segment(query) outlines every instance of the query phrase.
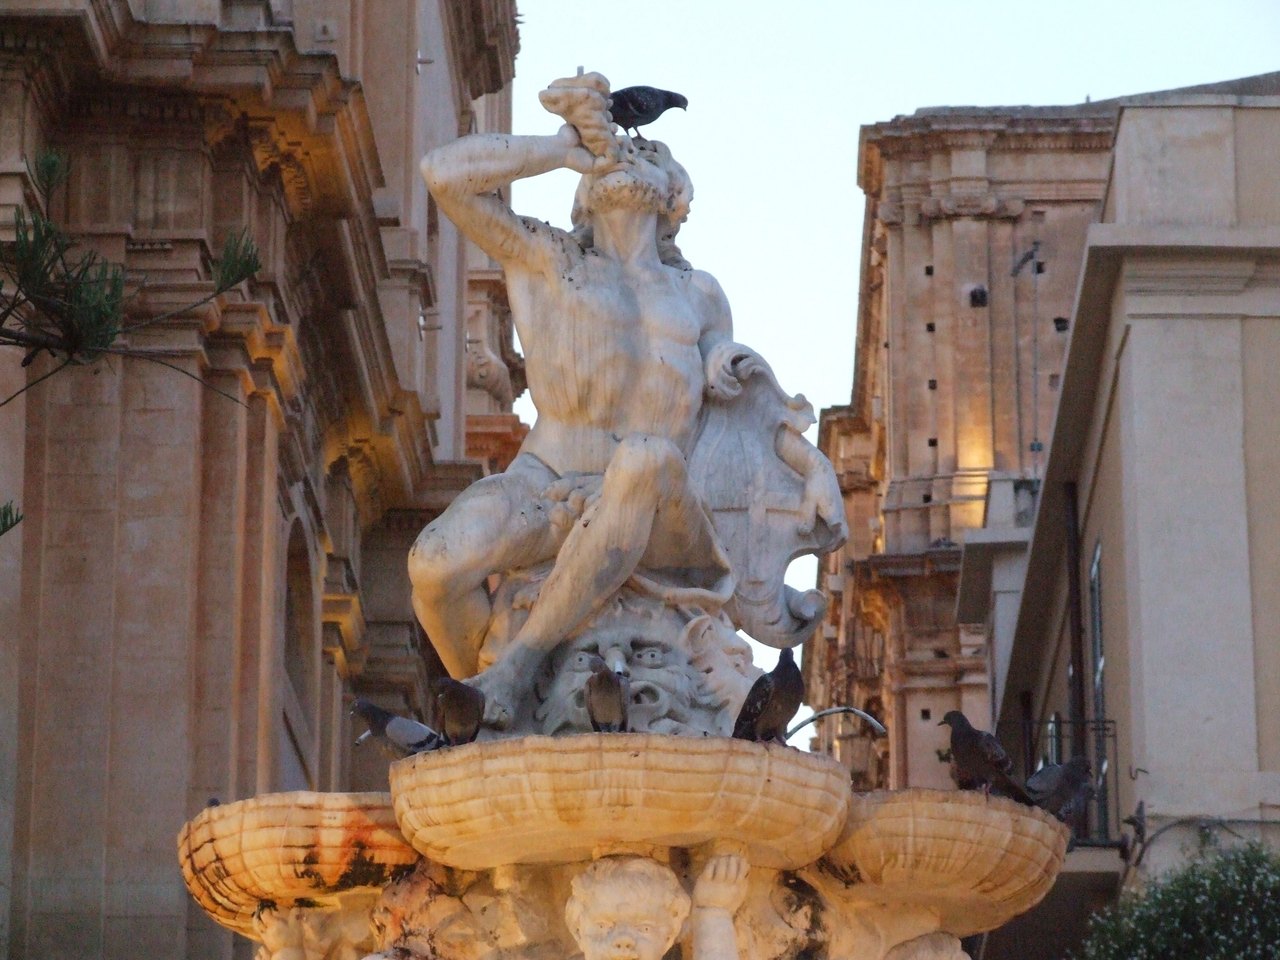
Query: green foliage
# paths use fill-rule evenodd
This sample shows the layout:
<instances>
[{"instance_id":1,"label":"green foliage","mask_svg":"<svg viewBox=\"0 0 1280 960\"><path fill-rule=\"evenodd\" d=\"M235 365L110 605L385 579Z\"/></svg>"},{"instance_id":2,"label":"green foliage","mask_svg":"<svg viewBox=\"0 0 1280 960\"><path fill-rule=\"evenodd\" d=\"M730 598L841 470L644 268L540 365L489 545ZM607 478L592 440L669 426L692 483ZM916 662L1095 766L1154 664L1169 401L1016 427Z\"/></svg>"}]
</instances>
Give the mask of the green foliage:
<instances>
[{"instance_id":1,"label":"green foliage","mask_svg":"<svg viewBox=\"0 0 1280 960\"><path fill-rule=\"evenodd\" d=\"M1139 893L1126 895L1116 906L1094 917L1089 933L1075 960L1186 960L1280 960L1280 857L1259 843L1250 843L1227 851L1212 853L1155 882Z\"/></svg>"},{"instance_id":2,"label":"green foliage","mask_svg":"<svg viewBox=\"0 0 1280 960\"><path fill-rule=\"evenodd\" d=\"M205 304L255 274L261 267L258 252L247 230L229 235L213 270L213 292L178 309L130 322L124 320L129 299L124 269L91 251L73 255L76 242L46 215L50 196L69 177L68 157L53 150L41 154L28 168L29 177L44 209L33 208L29 214L19 208L15 213L13 242L0 243L0 345L25 349L24 367L45 351L62 362L45 377L68 365L91 363L106 353L138 356L188 373L145 352L133 351L120 343L121 335L167 320Z\"/></svg>"},{"instance_id":3,"label":"green foliage","mask_svg":"<svg viewBox=\"0 0 1280 960\"><path fill-rule=\"evenodd\" d=\"M14 505L12 501L0 505L0 536L6 533L18 524L23 518L21 513Z\"/></svg>"}]
</instances>

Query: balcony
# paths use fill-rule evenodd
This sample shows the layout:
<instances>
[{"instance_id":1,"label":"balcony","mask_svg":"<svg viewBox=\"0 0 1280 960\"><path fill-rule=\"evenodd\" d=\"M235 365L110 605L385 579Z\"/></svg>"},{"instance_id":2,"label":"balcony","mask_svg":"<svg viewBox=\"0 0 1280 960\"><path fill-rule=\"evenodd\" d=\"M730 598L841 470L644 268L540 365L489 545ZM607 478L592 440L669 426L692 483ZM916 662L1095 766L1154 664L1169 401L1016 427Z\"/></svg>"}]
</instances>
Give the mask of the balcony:
<instances>
[{"instance_id":1,"label":"balcony","mask_svg":"<svg viewBox=\"0 0 1280 960\"><path fill-rule=\"evenodd\" d=\"M1023 778L1046 764L1063 762L1082 750L1089 759L1094 779L1094 793L1083 816L1071 824L1075 846L1117 849L1121 846L1121 822L1118 775L1121 765L1118 760L1116 723L1108 719L1077 721L1066 720L1055 716L1046 721L1004 724L997 730L999 738L1014 758L1017 770Z\"/></svg>"}]
</instances>

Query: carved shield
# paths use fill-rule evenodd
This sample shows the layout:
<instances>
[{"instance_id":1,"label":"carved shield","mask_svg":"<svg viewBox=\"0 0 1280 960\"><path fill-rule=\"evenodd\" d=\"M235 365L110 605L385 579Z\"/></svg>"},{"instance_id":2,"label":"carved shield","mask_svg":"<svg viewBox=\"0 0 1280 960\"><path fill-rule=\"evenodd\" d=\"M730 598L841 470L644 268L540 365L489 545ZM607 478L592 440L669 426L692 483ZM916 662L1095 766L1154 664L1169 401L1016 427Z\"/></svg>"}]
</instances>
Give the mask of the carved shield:
<instances>
[{"instance_id":1,"label":"carved shield","mask_svg":"<svg viewBox=\"0 0 1280 960\"><path fill-rule=\"evenodd\" d=\"M826 598L816 589L800 592L783 583L788 565L799 555L825 553L843 544L846 533L836 479L829 461L800 435L815 421L812 407L801 394L793 397L783 391L767 364L753 353L745 365L741 392L731 399L710 399L704 409L704 420L689 460L690 472L712 514L714 525L731 565L736 585L733 597L725 609L737 627L759 641L777 648L795 647L809 637L826 610ZM828 515L840 513L832 524L817 513L817 500L824 497ZM780 454L786 448L790 465Z\"/></svg>"}]
</instances>

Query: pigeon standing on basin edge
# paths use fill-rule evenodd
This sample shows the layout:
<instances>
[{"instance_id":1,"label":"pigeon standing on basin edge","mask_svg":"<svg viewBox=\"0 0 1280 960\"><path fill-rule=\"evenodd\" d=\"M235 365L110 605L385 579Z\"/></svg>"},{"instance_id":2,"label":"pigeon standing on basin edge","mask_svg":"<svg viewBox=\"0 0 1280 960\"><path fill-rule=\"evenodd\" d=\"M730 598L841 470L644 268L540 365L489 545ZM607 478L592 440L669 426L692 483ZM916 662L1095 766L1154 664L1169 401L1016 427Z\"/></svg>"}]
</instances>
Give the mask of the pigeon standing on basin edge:
<instances>
[{"instance_id":1,"label":"pigeon standing on basin edge","mask_svg":"<svg viewBox=\"0 0 1280 960\"><path fill-rule=\"evenodd\" d=\"M667 110L675 107L686 109L689 101L681 94L648 86L632 86L611 93L609 112L614 122L625 131L634 131L639 138L638 127L652 123Z\"/></svg>"},{"instance_id":2,"label":"pigeon standing on basin edge","mask_svg":"<svg viewBox=\"0 0 1280 960\"><path fill-rule=\"evenodd\" d=\"M984 793L988 795L993 784L1003 793L1023 803L1031 803L1025 792L1009 776L1014 764L995 736L988 732L975 729L961 710L953 710L946 713L939 725L950 726L950 747L953 761L961 780L981 783Z\"/></svg>"},{"instance_id":3,"label":"pigeon standing on basin edge","mask_svg":"<svg viewBox=\"0 0 1280 960\"><path fill-rule=\"evenodd\" d=\"M804 685L802 675L795 663L792 649L782 649L775 670L759 677L750 690L739 713L733 732L733 738L762 742L776 742L784 745L787 726L798 710L804 698Z\"/></svg>"}]
</instances>

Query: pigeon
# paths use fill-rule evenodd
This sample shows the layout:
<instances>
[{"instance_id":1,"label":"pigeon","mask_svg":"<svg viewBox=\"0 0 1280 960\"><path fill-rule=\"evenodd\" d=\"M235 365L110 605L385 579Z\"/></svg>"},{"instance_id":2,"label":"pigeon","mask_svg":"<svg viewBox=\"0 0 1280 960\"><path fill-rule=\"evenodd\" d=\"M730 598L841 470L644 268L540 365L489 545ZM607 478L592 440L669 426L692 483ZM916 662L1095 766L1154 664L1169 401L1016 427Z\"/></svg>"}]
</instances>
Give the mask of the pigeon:
<instances>
[{"instance_id":1,"label":"pigeon","mask_svg":"<svg viewBox=\"0 0 1280 960\"><path fill-rule=\"evenodd\" d=\"M761 742L776 742L784 745L787 726L798 710L804 697L803 677L795 663L791 649L782 649L775 670L758 678L750 690L737 717L732 736L737 739Z\"/></svg>"},{"instance_id":2,"label":"pigeon","mask_svg":"<svg viewBox=\"0 0 1280 960\"><path fill-rule=\"evenodd\" d=\"M596 732L628 732L627 712L630 695L628 677L622 673L613 671L603 658L593 654L588 661L591 672L585 683L585 704L592 728Z\"/></svg>"},{"instance_id":3,"label":"pigeon","mask_svg":"<svg viewBox=\"0 0 1280 960\"><path fill-rule=\"evenodd\" d=\"M946 713L939 725L951 726L950 745L957 781L961 785L972 783L981 786L985 795L989 796L993 784L1002 792L1023 803L1032 805L1026 793L1009 775L1013 765L1012 760L992 734L975 729L961 711L953 710Z\"/></svg>"},{"instance_id":4,"label":"pigeon","mask_svg":"<svg viewBox=\"0 0 1280 960\"><path fill-rule=\"evenodd\" d=\"M647 86L632 86L611 93L609 111L613 121L625 131L635 131L635 137L640 138L637 127L652 123L667 110L674 107L687 109L688 100L680 94Z\"/></svg>"},{"instance_id":5,"label":"pigeon","mask_svg":"<svg viewBox=\"0 0 1280 960\"><path fill-rule=\"evenodd\" d=\"M472 742L477 736L485 711L485 697L483 692L467 684L447 676L440 676L433 679L431 686L435 696L436 706L435 720L441 727L442 733L450 746Z\"/></svg>"},{"instance_id":6,"label":"pigeon","mask_svg":"<svg viewBox=\"0 0 1280 960\"><path fill-rule=\"evenodd\" d=\"M357 746L372 737L379 741L385 751L396 758L439 748L447 744L443 736L421 722L394 714L362 698L357 698L352 705L351 711L353 715L359 715L368 725L368 730L355 741Z\"/></svg>"},{"instance_id":7,"label":"pigeon","mask_svg":"<svg viewBox=\"0 0 1280 960\"><path fill-rule=\"evenodd\" d=\"M1093 793L1091 769L1087 757L1075 756L1064 764L1051 764L1045 766L1026 779L1026 792L1035 804L1065 823L1074 823L1085 810L1089 799Z\"/></svg>"}]
</instances>

